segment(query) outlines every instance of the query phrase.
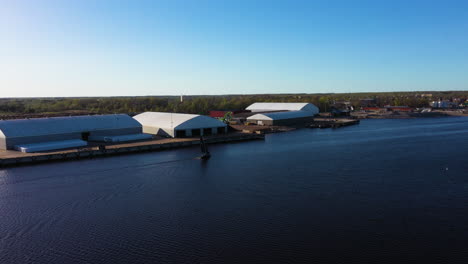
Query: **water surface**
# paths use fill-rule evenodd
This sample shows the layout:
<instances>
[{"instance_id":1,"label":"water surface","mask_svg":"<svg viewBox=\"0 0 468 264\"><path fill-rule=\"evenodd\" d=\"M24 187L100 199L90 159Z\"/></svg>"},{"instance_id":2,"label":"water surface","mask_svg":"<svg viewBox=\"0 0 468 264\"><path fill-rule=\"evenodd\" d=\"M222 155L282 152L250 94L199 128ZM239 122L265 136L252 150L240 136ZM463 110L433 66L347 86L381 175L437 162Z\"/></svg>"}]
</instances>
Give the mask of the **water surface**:
<instances>
[{"instance_id":1,"label":"water surface","mask_svg":"<svg viewBox=\"0 0 468 264\"><path fill-rule=\"evenodd\" d=\"M199 147L186 149L4 169L0 170L0 263L247 263L289 263L326 261L375 260L392 259L396 261L410 260L423 257L432 260L455 261L467 255L468 231L468 117L404 120L363 120L360 125L338 129L303 129L292 132L267 135L265 141L259 141L209 146L213 156L207 163L194 159L199 153Z\"/></svg>"}]
</instances>

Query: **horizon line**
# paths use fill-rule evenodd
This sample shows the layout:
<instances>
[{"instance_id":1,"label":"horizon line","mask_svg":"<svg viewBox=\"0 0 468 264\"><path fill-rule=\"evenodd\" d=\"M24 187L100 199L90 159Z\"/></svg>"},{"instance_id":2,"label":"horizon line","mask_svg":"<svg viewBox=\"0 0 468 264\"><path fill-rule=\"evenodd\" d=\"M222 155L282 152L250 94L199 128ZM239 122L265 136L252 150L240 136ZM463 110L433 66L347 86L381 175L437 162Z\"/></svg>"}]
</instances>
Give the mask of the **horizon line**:
<instances>
[{"instance_id":1,"label":"horizon line","mask_svg":"<svg viewBox=\"0 0 468 264\"><path fill-rule=\"evenodd\" d=\"M397 93L419 93L442 92L468 92L468 90L416 90L414 91L393 91L371 92L335 92L313 93L254 93L232 94L199 94L165 95L120 95L98 96L100 95L92 96L28 96L6 97L0 97L0 99L32 99L41 98L45 99L50 98L105 98L128 97L172 97L189 96L193 97L210 96L244 96L275 95L335 95L358 94L374 94Z\"/></svg>"}]
</instances>

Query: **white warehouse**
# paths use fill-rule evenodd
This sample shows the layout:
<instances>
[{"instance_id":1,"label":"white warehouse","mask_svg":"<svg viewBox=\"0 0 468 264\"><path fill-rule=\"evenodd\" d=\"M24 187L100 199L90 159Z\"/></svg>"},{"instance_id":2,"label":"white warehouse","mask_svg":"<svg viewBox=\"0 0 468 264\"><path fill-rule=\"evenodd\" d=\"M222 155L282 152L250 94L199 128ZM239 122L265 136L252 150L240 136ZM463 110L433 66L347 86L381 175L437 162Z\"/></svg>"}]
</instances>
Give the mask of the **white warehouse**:
<instances>
[{"instance_id":1,"label":"white warehouse","mask_svg":"<svg viewBox=\"0 0 468 264\"><path fill-rule=\"evenodd\" d=\"M275 103L265 102L261 102L259 103L255 103L247 107L246 110L250 110L252 112L265 112L288 111L306 111L310 112L314 115L319 113L319 109L314 105L310 103Z\"/></svg>"},{"instance_id":2,"label":"white warehouse","mask_svg":"<svg viewBox=\"0 0 468 264\"><path fill-rule=\"evenodd\" d=\"M294 125L308 123L313 121L314 116L313 112L309 111L285 111L287 112L282 112L262 113L256 114L247 118L248 123L254 123L258 125L283 125L285 126L290 125Z\"/></svg>"},{"instance_id":3,"label":"white warehouse","mask_svg":"<svg viewBox=\"0 0 468 264\"><path fill-rule=\"evenodd\" d=\"M132 117L136 120L143 126L143 132L145 133L169 137L193 137L207 135L211 135L227 133L227 125L216 119L207 116L190 114L155 112L145 112Z\"/></svg>"}]
</instances>

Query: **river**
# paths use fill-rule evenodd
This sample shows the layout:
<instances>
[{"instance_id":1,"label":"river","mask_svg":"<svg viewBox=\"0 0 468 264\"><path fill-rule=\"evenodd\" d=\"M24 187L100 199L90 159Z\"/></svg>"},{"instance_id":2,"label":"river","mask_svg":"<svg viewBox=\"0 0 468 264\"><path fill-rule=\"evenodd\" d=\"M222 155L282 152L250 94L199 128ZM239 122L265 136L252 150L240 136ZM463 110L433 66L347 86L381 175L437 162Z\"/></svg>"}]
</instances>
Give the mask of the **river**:
<instances>
[{"instance_id":1,"label":"river","mask_svg":"<svg viewBox=\"0 0 468 264\"><path fill-rule=\"evenodd\" d=\"M0 169L0 263L299 263L380 260L384 257L398 261L420 258L442 259L467 257L468 238L468 117L395 120L363 120L360 125L334 129L302 129L290 132L267 135L264 140L230 144L209 145L212 158L205 162L193 158L199 155L199 147L167 151Z\"/></svg>"}]
</instances>

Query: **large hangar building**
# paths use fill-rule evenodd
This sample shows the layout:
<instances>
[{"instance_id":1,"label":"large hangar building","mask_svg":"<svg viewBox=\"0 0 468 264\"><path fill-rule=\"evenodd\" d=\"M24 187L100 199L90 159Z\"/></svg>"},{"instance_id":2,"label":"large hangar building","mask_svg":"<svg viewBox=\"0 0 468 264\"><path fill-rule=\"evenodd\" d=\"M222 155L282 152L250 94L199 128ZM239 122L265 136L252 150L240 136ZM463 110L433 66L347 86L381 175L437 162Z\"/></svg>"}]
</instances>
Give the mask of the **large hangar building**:
<instances>
[{"instance_id":1,"label":"large hangar building","mask_svg":"<svg viewBox=\"0 0 468 264\"><path fill-rule=\"evenodd\" d=\"M312 122L314 117L313 112L307 111L285 111L287 112L282 112L262 113L256 114L247 118L247 122L254 123L258 125L281 126L295 125L298 124Z\"/></svg>"},{"instance_id":2,"label":"large hangar building","mask_svg":"<svg viewBox=\"0 0 468 264\"><path fill-rule=\"evenodd\" d=\"M143 132L145 133L169 137L191 137L227 133L227 125L219 120L206 116L200 115L175 113L153 112L145 112L133 117L136 120L143 126Z\"/></svg>"},{"instance_id":3,"label":"large hangar building","mask_svg":"<svg viewBox=\"0 0 468 264\"><path fill-rule=\"evenodd\" d=\"M307 123L312 122L315 115L319 113L319 109L314 105L310 103L254 103L245 109L257 114L247 117L247 122L256 124L261 125L275 125L282 126L295 125Z\"/></svg>"},{"instance_id":4,"label":"large hangar building","mask_svg":"<svg viewBox=\"0 0 468 264\"><path fill-rule=\"evenodd\" d=\"M314 105L310 103L275 103L263 102L259 102L251 105L246 108L246 110L250 110L252 112L266 112L289 111L305 111L312 112L314 115L319 113L319 109Z\"/></svg>"},{"instance_id":5,"label":"large hangar building","mask_svg":"<svg viewBox=\"0 0 468 264\"><path fill-rule=\"evenodd\" d=\"M124 114L117 114L115 115L103 115L81 116L38 118L10 120L0 120L0 149L7 150L18 150L24 152L32 152L86 146L88 141L119 142L151 138L151 135L146 135L142 134L142 125L129 116Z\"/></svg>"}]
</instances>

